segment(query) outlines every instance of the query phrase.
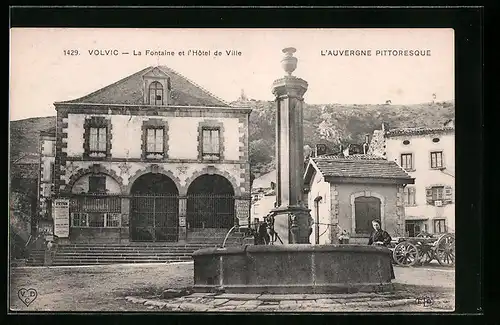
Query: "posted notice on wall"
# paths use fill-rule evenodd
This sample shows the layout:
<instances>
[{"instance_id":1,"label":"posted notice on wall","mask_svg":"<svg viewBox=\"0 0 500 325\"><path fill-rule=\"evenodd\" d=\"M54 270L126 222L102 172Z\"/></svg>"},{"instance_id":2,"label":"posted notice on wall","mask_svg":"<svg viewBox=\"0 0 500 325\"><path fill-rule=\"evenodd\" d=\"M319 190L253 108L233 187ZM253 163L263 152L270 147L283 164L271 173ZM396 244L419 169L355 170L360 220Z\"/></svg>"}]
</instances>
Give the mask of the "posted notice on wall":
<instances>
[{"instance_id":1,"label":"posted notice on wall","mask_svg":"<svg viewBox=\"0 0 500 325\"><path fill-rule=\"evenodd\" d=\"M54 231L54 235L63 238L67 238L69 235L69 199L55 199L53 205L53 209Z\"/></svg>"}]
</instances>

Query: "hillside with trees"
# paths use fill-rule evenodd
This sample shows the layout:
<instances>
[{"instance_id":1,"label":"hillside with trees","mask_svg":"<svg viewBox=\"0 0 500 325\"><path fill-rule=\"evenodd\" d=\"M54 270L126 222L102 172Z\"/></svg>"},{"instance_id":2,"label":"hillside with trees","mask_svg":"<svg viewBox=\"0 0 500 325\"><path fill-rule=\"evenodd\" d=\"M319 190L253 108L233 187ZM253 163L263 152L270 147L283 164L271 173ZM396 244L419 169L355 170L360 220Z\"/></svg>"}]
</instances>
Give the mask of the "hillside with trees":
<instances>
[{"instance_id":1,"label":"hillside with trees","mask_svg":"<svg viewBox=\"0 0 500 325\"><path fill-rule=\"evenodd\" d=\"M442 126L444 122L455 117L455 106L454 101L436 102L408 105L392 105L389 100L386 104L370 105L349 105L337 104L313 105L305 103L304 108L304 145L308 145L312 148L319 143L323 143L334 152L338 151L340 144L344 145L364 142L365 135L372 134L374 130L381 128L383 122L390 128L423 127L437 127ZM241 100L232 104L250 106L253 110L250 117L249 139L250 143L250 160L253 173L255 177L274 169L275 142L275 115L276 105L273 101Z\"/></svg>"},{"instance_id":2,"label":"hillside with trees","mask_svg":"<svg viewBox=\"0 0 500 325\"><path fill-rule=\"evenodd\" d=\"M399 105L391 104L389 100L386 104L366 105L354 105L333 104L319 105L305 104L304 111L304 143L312 148L319 143L325 144L334 152L338 150L340 144L357 143L362 143L366 134L372 134L375 129L380 129L383 121L390 128L417 127L435 127L442 126L445 121L455 117L455 106L454 101L434 102L410 105ZM249 100L245 99L234 102L232 104L248 106L253 109L250 118L249 136L250 146L250 160L253 175L257 177L274 169L275 142L275 114L276 104L272 101ZM10 122L10 149L11 161L25 156L37 157L38 139L38 132L55 127L55 117L41 117L15 121Z\"/></svg>"}]
</instances>

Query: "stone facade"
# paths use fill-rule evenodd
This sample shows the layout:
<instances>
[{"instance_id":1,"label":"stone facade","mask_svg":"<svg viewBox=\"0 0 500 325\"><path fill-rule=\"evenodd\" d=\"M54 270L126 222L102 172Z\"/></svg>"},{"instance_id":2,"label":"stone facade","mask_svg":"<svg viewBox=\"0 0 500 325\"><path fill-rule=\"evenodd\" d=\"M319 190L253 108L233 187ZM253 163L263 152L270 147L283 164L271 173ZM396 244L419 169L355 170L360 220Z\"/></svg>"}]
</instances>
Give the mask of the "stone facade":
<instances>
[{"instance_id":1,"label":"stone facade","mask_svg":"<svg viewBox=\"0 0 500 325\"><path fill-rule=\"evenodd\" d=\"M55 103L57 114L57 127L53 141L55 145L54 170L53 174L55 197L70 197L89 194L90 176L100 176L105 182L103 195L120 197L121 204L118 209L121 222L112 221L110 227L74 227L70 228L70 240L77 242L128 242L131 209L132 187L141 176L160 174L171 180L176 188L174 192L178 197L179 240L186 239L186 199L189 187L198 177L205 175L219 175L231 184L234 195L235 222L243 226L248 223L250 208L250 169L248 155L248 128L250 109L226 105L188 80L166 68L152 68L133 75L78 100ZM202 155L202 130L208 127L218 131L219 137L217 144L218 152L216 156L208 158ZM154 129L161 138L158 142L161 150L152 154L146 153L149 129ZM105 136L105 142L99 144L106 150L91 151L90 142ZM154 89L163 87L164 92L145 95L155 80L159 82ZM202 96L205 102L215 103L207 106L198 106ZM103 134L91 133L91 128L97 131ZM124 104L119 104L122 95ZM158 103L150 104L157 99Z\"/></svg>"},{"instance_id":2,"label":"stone facade","mask_svg":"<svg viewBox=\"0 0 500 325\"><path fill-rule=\"evenodd\" d=\"M400 194L408 225L408 229L402 230L405 235L415 235L415 232L423 231L436 234L444 232L454 232L455 224L455 132L452 120L446 122L443 127L431 128L383 129L374 131L369 151L373 154L385 157L390 161L394 161L405 169L411 177L415 178L415 184L407 186ZM443 163L438 166L432 166L432 156L433 152L438 153ZM442 188L442 195L433 198L433 192L434 188ZM402 161L402 157L410 157L411 161ZM438 198L439 204L434 203Z\"/></svg>"},{"instance_id":3,"label":"stone facade","mask_svg":"<svg viewBox=\"0 0 500 325\"><path fill-rule=\"evenodd\" d=\"M40 135L40 159L38 181L39 186L38 203L38 215L41 220L51 220L50 201L54 193L55 161L55 143L56 138L55 131L42 132Z\"/></svg>"},{"instance_id":4,"label":"stone facade","mask_svg":"<svg viewBox=\"0 0 500 325\"><path fill-rule=\"evenodd\" d=\"M369 232L357 233L356 198L369 198L379 202L379 211L373 214L379 216L384 230L388 231L391 236L400 236L404 230L405 213L402 196L404 185L413 182L412 178L397 177L389 178L378 175L381 171L374 168L369 172L372 176L364 178L349 177L349 171L342 169L346 176L332 177L338 165L346 163L344 159L323 159L321 167L327 165L330 169L322 170L315 162L311 157L305 175L305 183L308 190L308 203L314 223L311 238L311 243L322 244L338 244L339 235L345 230L350 236L350 243L364 244L368 242ZM361 170L371 163L354 159L350 161L352 170ZM388 164L386 173L392 169L400 167Z\"/></svg>"}]
</instances>

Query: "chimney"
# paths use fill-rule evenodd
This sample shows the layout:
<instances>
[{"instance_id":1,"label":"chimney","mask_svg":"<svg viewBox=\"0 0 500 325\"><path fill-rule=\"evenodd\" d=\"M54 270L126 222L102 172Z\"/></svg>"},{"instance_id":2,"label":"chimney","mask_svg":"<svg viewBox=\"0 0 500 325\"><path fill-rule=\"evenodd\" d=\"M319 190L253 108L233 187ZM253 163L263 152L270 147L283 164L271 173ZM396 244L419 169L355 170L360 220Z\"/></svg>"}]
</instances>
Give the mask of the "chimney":
<instances>
[{"instance_id":1,"label":"chimney","mask_svg":"<svg viewBox=\"0 0 500 325\"><path fill-rule=\"evenodd\" d=\"M371 135L367 134L365 136L365 141L362 146L363 148L363 154L366 155L368 150L370 138L370 136Z\"/></svg>"},{"instance_id":2,"label":"chimney","mask_svg":"<svg viewBox=\"0 0 500 325\"><path fill-rule=\"evenodd\" d=\"M315 156L318 157L318 156L325 155L327 152L327 148L325 144L316 144L315 149Z\"/></svg>"}]
</instances>

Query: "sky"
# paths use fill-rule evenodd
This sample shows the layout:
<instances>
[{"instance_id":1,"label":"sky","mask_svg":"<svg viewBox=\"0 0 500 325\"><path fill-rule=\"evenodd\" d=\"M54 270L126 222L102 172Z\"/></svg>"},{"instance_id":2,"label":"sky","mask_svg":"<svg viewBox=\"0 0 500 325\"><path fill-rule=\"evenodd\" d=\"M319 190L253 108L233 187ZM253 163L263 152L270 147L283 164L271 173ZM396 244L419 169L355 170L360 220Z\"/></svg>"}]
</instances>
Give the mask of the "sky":
<instances>
[{"instance_id":1,"label":"sky","mask_svg":"<svg viewBox=\"0 0 500 325\"><path fill-rule=\"evenodd\" d=\"M432 101L434 93L437 101L454 100L454 29L72 29L12 28L10 32L10 120L56 115L53 103L82 97L149 66L166 65L228 102L237 100L243 90L248 98L259 100L274 100L271 90L273 81L286 75L280 64L283 55L282 48L295 47L298 64L293 74L307 81L309 86L304 98L309 104L381 104L389 100L394 104L414 104ZM376 50L423 50L431 56L388 56L376 55ZM324 55L341 50L371 50L371 56L343 56ZM173 56L146 55L146 50L175 52ZM188 55L189 50L211 51L209 56ZM94 55L90 51L117 51L118 55ZM242 55L227 55L225 51L238 51ZM215 56L214 51L220 51L223 55ZM65 51L74 53L79 55L65 55Z\"/></svg>"}]
</instances>

